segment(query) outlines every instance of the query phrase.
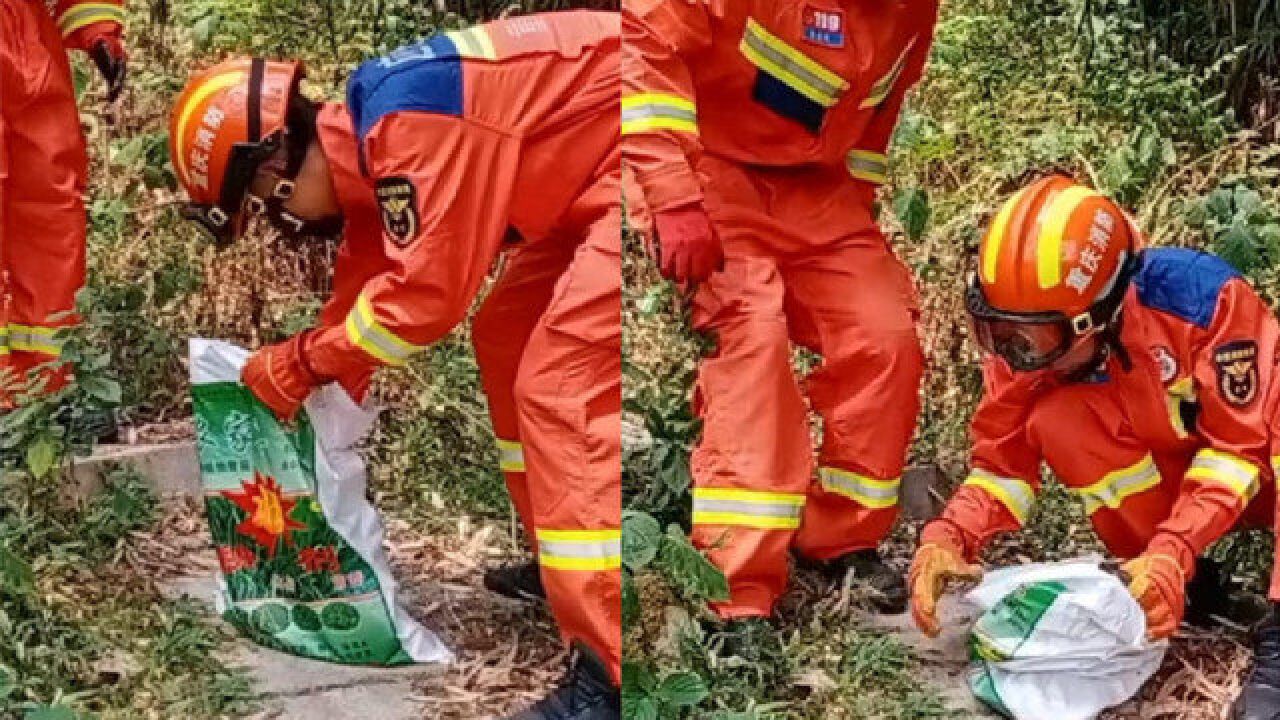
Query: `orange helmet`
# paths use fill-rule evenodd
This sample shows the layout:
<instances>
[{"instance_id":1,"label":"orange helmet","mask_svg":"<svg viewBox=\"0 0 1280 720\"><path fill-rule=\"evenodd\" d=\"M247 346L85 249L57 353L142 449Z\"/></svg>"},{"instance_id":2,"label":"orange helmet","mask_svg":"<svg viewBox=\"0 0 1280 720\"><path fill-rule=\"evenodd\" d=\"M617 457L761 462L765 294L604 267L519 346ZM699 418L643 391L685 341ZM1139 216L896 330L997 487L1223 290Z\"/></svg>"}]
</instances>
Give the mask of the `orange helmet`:
<instances>
[{"instance_id":1,"label":"orange helmet","mask_svg":"<svg viewBox=\"0 0 1280 720\"><path fill-rule=\"evenodd\" d=\"M1126 214L1108 198L1064 176L1050 176L1032 183L1004 204L980 245L979 269L967 293L966 302L980 346L1005 358L1015 370L1027 371L1045 368L1066 353L1077 338L1106 330L1114 322L1138 261L1139 236Z\"/></svg>"},{"instance_id":2,"label":"orange helmet","mask_svg":"<svg viewBox=\"0 0 1280 720\"><path fill-rule=\"evenodd\" d=\"M179 97L170 118L170 155L178 178L190 197L187 215L208 229L219 242L229 242L243 231L243 205L259 166L281 147L304 73L301 63L241 58L222 62L194 76ZM301 161L299 152L296 164L291 156L288 176L293 178Z\"/></svg>"}]
</instances>

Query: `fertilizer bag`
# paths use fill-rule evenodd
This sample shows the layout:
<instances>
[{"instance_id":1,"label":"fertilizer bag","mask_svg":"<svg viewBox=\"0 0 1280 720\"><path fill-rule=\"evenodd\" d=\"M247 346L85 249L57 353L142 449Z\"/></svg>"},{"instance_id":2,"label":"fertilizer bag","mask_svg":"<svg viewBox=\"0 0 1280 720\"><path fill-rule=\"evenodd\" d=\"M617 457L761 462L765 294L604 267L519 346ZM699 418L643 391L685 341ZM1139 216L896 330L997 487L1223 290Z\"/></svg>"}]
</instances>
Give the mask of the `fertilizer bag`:
<instances>
[{"instance_id":1,"label":"fertilizer bag","mask_svg":"<svg viewBox=\"0 0 1280 720\"><path fill-rule=\"evenodd\" d=\"M282 425L238 380L248 352L227 343L196 338L190 342L190 368L196 432L208 520L219 562L217 609L232 624L258 643L300 656L347 664L391 666L421 662L449 662L452 655L434 634L410 618L395 602L396 585L382 546L383 528L377 513L365 498L365 465L353 447L371 428L377 414L359 407L335 384L314 391L292 429Z\"/></svg>"},{"instance_id":2,"label":"fertilizer bag","mask_svg":"<svg viewBox=\"0 0 1280 720\"><path fill-rule=\"evenodd\" d=\"M967 595L967 599L985 611L974 625L969 640L971 664L970 685L975 695L994 710L1016 720L1091 720L1103 710L1131 698L1161 664L1168 643L1147 641L1144 613L1119 578L1100 569L1097 559L1051 564L1036 564L1005 568L988 573L981 584Z\"/></svg>"}]
</instances>

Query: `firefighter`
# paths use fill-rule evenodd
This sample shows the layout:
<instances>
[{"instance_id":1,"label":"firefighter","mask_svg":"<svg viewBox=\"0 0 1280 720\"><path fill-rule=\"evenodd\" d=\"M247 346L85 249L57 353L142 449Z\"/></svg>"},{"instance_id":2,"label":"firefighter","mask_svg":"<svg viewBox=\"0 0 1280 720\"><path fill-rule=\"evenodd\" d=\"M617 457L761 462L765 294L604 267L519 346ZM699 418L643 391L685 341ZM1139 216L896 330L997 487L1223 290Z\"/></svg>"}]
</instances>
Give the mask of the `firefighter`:
<instances>
[{"instance_id":1,"label":"firefighter","mask_svg":"<svg viewBox=\"0 0 1280 720\"><path fill-rule=\"evenodd\" d=\"M1123 564L1130 591L1145 612L1149 637L1159 640L1175 634L1186 610L1187 588L1199 570L1216 571L1200 557L1208 546L1236 527L1273 525L1274 501L1272 430L1278 326L1267 306L1235 269L1212 255L1185 249L1144 248L1137 228L1111 200L1067 178L1053 175L1032 183L1002 206L980 246L978 270L965 295L974 338L984 352L984 395L972 420L971 472L938 517L925 526L909 575L913 619L926 636L938 635L937 602L950 579L979 579L978 554L995 535L1022 527L1041 487L1040 466L1043 461L1082 503L1099 538ZM1227 589L1220 586L1195 594L1220 602ZM1265 637L1275 649L1280 637L1273 628ZM1272 582L1271 597L1280 600L1280 583ZM1270 673L1280 668L1273 648Z\"/></svg>"},{"instance_id":2,"label":"firefighter","mask_svg":"<svg viewBox=\"0 0 1280 720\"><path fill-rule=\"evenodd\" d=\"M701 361L693 402L704 429L690 461L694 478L692 539L728 577L731 598L712 605L729 630L758 635L787 583L789 550L841 576L851 570L877 590L879 609L901 613L907 600L901 577L882 563L876 550L897 517L900 476L915 423L923 361L915 330L918 308L910 273L895 257L875 222L874 200L888 173L887 148L907 92L922 77L936 22L937 0L865 3L695 0L624 0L622 130L628 193L652 220L647 242L664 277L696 286L692 310L695 327L715 339L716 349ZM824 422L815 482L805 396L790 365L793 343L816 351L823 361L804 383L808 401Z\"/></svg>"},{"instance_id":3,"label":"firefighter","mask_svg":"<svg viewBox=\"0 0 1280 720\"><path fill-rule=\"evenodd\" d=\"M243 370L243 383L282 418L292 418L314 386L336 381L361 400L375 367L401 365L463 321L495 258L506 250L504 269L473 322L475 346L513 500L537 550L546 597L575 658L565 684L518 718L619 718L620 708L620 165L618 142L619 31L616 13L569 12L517 17L437 36L361 65L350 79L346 104L314 104L299 94L300 64L242 59L223 63L195 76L179 99L171 121L172 160L192 202L190 215L226 243L262 216L288 237L342 232L331 297L316 328L254 353Z\"/></svg>"},{"instance_id":4,"label":"firefighter","mask_svg":"<svg viewBox=\"0 0 1280 720\"><path fill-rule=\"evenodd\" d=\"M56 329L74 323L75 294L85 282L86 215L82 198L86 187L87 159L66 48L88 52L107 81L107 101L113 103L123 88L126 68L122 0L59 0L52 13L39 0L0 0L0 410L14 406L14 393L30 384L47 393L64 386L69 370L55 365L60 353Z\"/></svg>"}]
</instances>

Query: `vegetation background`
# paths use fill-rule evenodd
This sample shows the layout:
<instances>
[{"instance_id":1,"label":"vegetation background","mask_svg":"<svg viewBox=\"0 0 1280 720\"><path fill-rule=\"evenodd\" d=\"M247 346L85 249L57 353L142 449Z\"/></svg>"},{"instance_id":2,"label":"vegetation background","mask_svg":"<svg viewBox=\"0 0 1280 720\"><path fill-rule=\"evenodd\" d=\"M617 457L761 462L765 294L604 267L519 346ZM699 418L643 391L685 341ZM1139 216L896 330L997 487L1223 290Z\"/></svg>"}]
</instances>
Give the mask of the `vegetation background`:
<instances>
[{"instance_id":1,"label":"vegetation background","mask_svg":"<svg viewBox=\"0 0 1280 720\"><path fill-rule=\"evenodd\" d=\"M1111 194L1132 211L1152 243L1214 250L1244 271L1273 306L1280 294L1280 4L1269 0L947 0L925 80L910 101L892 145L893 180L880 197L880 217L900 256L915 271L924 306L921 331L930 366L911 461L943 497L966 472L967 423L980 391L978 360L963 317L962 288L986 222L1005 198L1036 174L1060 169ZM778 652L745 659L726 651L723 636L700 627L705 600L726 592L723 579L684 540L689 520L687 453L699 431L686 403L701 339L691 336L678 296L656 274L632 240L624 302L628 451L624 460L627 673L623 714L630 719L709 718L719 720L966 717L963 653L940 658L899 622L888 629L859 608L859 590L798 571L775 619L782 643ZM1161 675L1113 718L1222 718L1247 662L1234 632L1189 635L1177 643ZM1097 549L1077 502L1052 481L1028 530L999 544L986 557L992 563L1071 558ZM1270 568L1270 540L1261 534L1227 540L1214 550L1255 590ZM919 522L905 521L885 551L904 570ZM797 352L796 370L811 368L816 358Z\"/></svg>"}]
</instances>

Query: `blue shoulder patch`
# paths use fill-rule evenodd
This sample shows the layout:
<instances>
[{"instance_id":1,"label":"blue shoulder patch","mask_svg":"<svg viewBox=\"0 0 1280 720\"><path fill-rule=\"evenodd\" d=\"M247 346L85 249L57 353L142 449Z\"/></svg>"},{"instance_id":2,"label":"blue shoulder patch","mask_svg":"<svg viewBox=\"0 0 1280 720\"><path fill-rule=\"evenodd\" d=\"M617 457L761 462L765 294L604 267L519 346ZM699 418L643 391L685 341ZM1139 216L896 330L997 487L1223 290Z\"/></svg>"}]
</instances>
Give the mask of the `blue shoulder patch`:
<instances>
[{"instance_id":1,"label":"blue shoulder patch","mask_svg":"<svg viewBox=\"0 0 1280 720\"><path fill-rule=\"evenodd\" d=\"M360 142L381 118L391 113L407 110L458 116L463 113L463 72L458 51L452 40L442 33L422 42L400 48L386 56L369 60L359 66L348 82L346 103Z\"/></svg>"},{"instance_id":2,"label":"blue shoulder patch","mask_svg":"<svg viewBox=\"0 0 1280 720\"><path fill-rule=\"evenodd\" d=\"M1145 305L1170 314L1206 329L1212 321L1222 287L1232 278L1239 277L1239 273L1228 263L1213 255L1183 248L1153 248L1144 252L1141 266L1133 281L1137 289L1139 300Z\"/></svg>"}]
</instances>

